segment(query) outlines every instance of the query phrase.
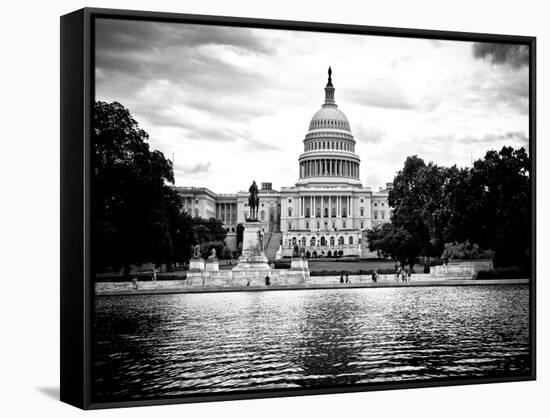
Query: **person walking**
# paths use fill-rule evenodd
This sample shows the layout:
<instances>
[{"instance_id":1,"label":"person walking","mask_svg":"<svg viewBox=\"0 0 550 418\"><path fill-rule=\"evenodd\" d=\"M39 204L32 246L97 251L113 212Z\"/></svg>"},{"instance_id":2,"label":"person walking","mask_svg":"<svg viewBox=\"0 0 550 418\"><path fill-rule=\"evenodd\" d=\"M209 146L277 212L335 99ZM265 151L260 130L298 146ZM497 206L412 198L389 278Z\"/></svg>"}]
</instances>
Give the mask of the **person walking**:
<instances>
[{"instance_id":1,"label":"person walking","mask_svg":"<svg viewBox=\"0 0 550 418\"><path fill-rule=\"evenodd\" d=\"M340 279L340 283L344 283L344 276L343 272L341 272Z\"/></svg>"},{"instance_id":2,"label":"person walking","mask_svg":"<svg viewBox=\"0 0 550 418\"><path fill-rule=\"evenodd\" d=\"M345 283L349 283L349 277L347 271L345 274Z\"/></svg>"},{"instance_id":3,"label":"person walking","mask_svg":"<svg viewBox=\"0 0 550 418\"><path fill-rule=\"evenodd\" d=\"M157 271L158 271L155 266L153 266L152 271L152 280L155 281L157 280Z\"/></svg>"}]
</instances>

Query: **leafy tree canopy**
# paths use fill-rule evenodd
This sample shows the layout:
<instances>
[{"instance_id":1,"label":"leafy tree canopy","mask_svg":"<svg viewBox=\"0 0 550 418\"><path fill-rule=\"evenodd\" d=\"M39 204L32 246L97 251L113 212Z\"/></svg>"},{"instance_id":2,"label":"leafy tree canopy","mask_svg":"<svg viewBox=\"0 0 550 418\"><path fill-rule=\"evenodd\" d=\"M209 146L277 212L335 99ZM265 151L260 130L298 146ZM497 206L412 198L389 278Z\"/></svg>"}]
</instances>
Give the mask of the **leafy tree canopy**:
<instances>
[{"instance_id":1,"label":"leafy tree canopy","mask_svg":"<svg viewBox=\"0 0 550 418\"><path fill-rule=\"evenodd\" d=\"M471 168L443 167L430 163L426 164L419 156L409 156L393 181L393 187L389 194L389 204L393 208L391 226L370 231L370 249L398 259L406 246L410 252L425 257L441 257L446 243L460 242L470 242L495 252L495 265L504 266L512 264L523 265L529 262L531 213L529 172L530 160L524 148L503 147L500 151L488 151L483 159L477 160Z\"/></svg>"}]
</instances>

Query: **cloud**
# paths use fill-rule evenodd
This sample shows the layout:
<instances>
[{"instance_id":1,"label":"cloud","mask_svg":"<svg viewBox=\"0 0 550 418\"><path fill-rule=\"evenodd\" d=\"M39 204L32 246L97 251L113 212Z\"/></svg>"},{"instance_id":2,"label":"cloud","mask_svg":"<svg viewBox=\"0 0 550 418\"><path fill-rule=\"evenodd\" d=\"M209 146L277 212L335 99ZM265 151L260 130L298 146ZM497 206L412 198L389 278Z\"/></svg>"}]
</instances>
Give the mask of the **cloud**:
<instances>
[{"instance_id":1,"label":"cloud","mask_svg":"<svg viewBox=\"0 0 550 418\"><path fill-rule=\"evenodd\" d=\"M282 148L276 145L271 143L263 142L256 140L250 139L244 144L244 148L251 151L261 151L265 152L269 151L273 151L273 152L282 150Z\"/></svg>"},{"instance_id":2,"label":"cloud","mask_svg":"<svg viewBox=\"0 0 550 418\"><path fill-rule=\"evenodd\" d=\"M379 127L369 125L365 126L358 124L353 130L355 140L362 143L368 143L375 144L380 142L386 138L387 134L384 130Z\"/></svg>"},{"instance_id":3,"label":"cloud","mask_svg":"<svg viewBox=\"0 0 550 418\"><path fill-rule=\"evenodd\" d=\"M310 118L323 102L327 67L332 64L337 103L349 119L358 144L356 149L362 160L361 173L367 187L391 180L407 155L417 154L442 164L469 164L471 159L502 143L515 146L529 142L523 132L528 132L528 66L515 67L513 58L498 65L488 65L494 57L487 50L474 58L472 43L277 30L101 19L96 22L96 100L121 102L149 134L151 147L176 157L175 175L177 185L203 186L221 192L235 191L249 184L251 176L285 187L294 184L298 175L297 157L303 152L303 140Z\"/></svg>"},{"instance_id":4,"label":"cloud","mask_svg":"<svg viewBox=\"0 0 550 418\"><path fill-rule=\"evenodd\" d=\"M184 46L189 47L195 47L214 44L231 46L262 54L274 54L274 47L260 38L252 36L250 28L237 31L228 26L215 26L195 24L168 23L112 19L97 19L95 23L96 45L104 49L118 52L123 51L145 51L152 52L157 49L161 49Z\"/></svg>"},{"instance_id":5,"label":"cloud","mask_svg":"<svg viewBox=\"0 0 550 418\"><path fill-rule=\"evenodd\" d=\"M370 78L365 86L360 86L348 94L350 99L356 103L361 105L380 108L406 110L415 108L415 104L407 97L405 91L395 80L384 78Z\"/></svg>"},{"instance_id":6,"label":"cloud","mask_svg":"<svg viewBox=\"0 0 550 418\"><path fill-rule=\"evenodd\" d=\"M507 132L489 133L481 135L465 135L447 134L419 137L414 137L412 141L421 141L429 147L442 144L476 145L482 145L485 147L503 142L514 144L528 145L529 139L525 132L519 131L509 131Z\"/></svg>"},{"instance_id":7,"label":"cloud","mask_svg":"<svg viewBox=\"0 0 550 418\"><path fill-rule=\"evenodd\" d=\"M499 44L489 43L473 43L473 54L475 58L490 60L491 63L496 64L508 65L514 68L518 68L529 65L529 47L525 45Z\"/></svg>"},{"instance_id":8,"label":"cloud","mask_svg":"<svg viewBox=\"0 0 550 418\"><path fill-rule=\"evenodd\" d=\"M199 162L192 166L181 166L175 169L181 174L188 175L193 175L206 173L210 171L211 167L211 163L212 162L209 161L205 162Z\"/></svg>"},{"instance_id":9,"label":"cloud","mask_svg":"<svg viewBox=\"0 0 550 418\"><path fill-rule=\"evenodd\" d=\"M528 136L524 132L518 131L510 132L492 134L485 134L485 135L476 137L472 136L467 136L456 139L463 143L469 144L496 143L503 141L528 145L529 141Z\"/></svg>"}]
</instances>

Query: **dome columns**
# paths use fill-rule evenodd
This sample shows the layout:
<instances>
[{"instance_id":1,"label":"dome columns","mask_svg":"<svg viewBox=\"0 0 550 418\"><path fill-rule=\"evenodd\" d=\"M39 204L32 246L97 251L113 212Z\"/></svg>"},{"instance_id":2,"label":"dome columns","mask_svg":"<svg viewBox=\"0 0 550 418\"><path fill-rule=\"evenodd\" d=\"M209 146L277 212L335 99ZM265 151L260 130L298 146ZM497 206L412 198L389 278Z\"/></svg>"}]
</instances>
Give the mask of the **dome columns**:
<instances>
[{"instance_id":1,"label":"dome columns","mask_svg":"<svg viewBox=\"0 0 550 418\"><path fill-rule=\"evenodd\" d=\"M306 160L300 162L300 178L317 177L344 177L358 179L359 177L359 162L335 158L314 158Z\"/></svg>"}]
</instances>

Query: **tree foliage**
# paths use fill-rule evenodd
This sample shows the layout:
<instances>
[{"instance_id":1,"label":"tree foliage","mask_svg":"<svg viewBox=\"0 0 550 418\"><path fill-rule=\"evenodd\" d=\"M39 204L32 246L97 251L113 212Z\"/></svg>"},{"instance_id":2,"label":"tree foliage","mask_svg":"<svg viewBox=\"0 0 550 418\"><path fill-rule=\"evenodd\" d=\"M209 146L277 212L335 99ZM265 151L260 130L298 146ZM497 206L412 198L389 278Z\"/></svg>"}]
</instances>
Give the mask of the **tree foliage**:
<instances>
[{"instance_id":1,"label":"tree foliage","mask_svg":"<svg viewBox=\"0 0 550 418\"><path fill-rule=\"evenodd\" d=\"M367 237L369 244L369 250L377 252L379 256L386 258L391 258L399 262L403 266L408 265L412 268L417 260L419 253L418 243L411 233L401 227L398 227L390 223L375 226L375 227L367 231Z\"/></svg>"},{"instance_id":2,"label":"tree foliage","mask_svg":"<svg viewBox=\"0 0 550 418\"><path fill-rule=\"evenodd\" d=\"M208 242L223 243L226 233L220 221L213 219L192 218L182 211L182 200L173 186L174 180L172 164L160 151L151 151L148 142L148 134L140 128L127 109L119 103L96 102L94 109L91 162L93 175L92 182L92 253L95 272L104 267L123 268L127 274L130 266L150 262L157 264L168 264L187 261L191 256L191 245Z\"/></svg>"},{"instance_id":3,"label":"tree foliage","mask_svg":"<svg viewBox=\"0 0 550 418\"><path fill-rule=\"evenodd\" d=\"M503 147L500 152L488 151L483 159L477 160L471 168L443 167L430 163L426 164L420 157L412 156L407 158L403 167L394 178L393 187L389 194L389 204L393 209L391 226L375 228L368 233L370 250L401 260L406 249L408 258L421 257L441 257L447 243L461 243L470 242L481 248L495 250L495 265L504 266L512 264L525 265L530 257L530 231L531 219L529 171L530 161L525 149L521 148L516 150L510 147Z\"/></svg>"}]
</instances>

